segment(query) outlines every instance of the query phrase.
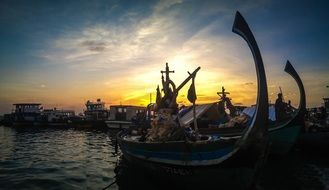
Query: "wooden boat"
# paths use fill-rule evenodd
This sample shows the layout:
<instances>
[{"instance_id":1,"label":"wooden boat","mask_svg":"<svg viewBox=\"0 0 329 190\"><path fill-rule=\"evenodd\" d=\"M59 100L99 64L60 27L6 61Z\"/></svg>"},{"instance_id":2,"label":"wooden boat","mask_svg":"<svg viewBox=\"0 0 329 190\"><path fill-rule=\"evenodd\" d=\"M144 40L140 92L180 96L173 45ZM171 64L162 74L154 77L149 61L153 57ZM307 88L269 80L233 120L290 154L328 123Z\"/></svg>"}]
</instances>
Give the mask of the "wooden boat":
<instances>
[{"instance_id":1,"label":"wooden boat","mask_svg":"<svg viewBox=\"0 0 329 190\"><path fill-rule=\"evenodd\" d=\"M291 149L295 143L299 135L301 128L303 128L305 124L304 118L306 111L306 100L304 87L302 82L298 74L288 60L285 67L285 72L289 73L296 81L299 88L300 95L300 99L299 106L295 114L292 119L278 126L269 127L269 136L271 143L271 153L283 155L288 153Z\"/></svg>"},{"instance_id":2,"label":"wooden boat","mask_svg":"<svg viewBox=\"0 0 329 190\"><path fill-rule=\"evenodd\" d=\"M140 136L134 136L125 131L120 132L117 137L123 156L131 166L138 167L158 176L164 176L169 180L191 183L195 179L199 179L205 176L221 186L226 186L233 189L250 187L259 173L259 170L263 163L267 154L268 142L267 126L268 114L268 98L266 78L263 63L259 49L253 35L244 19L238 11L235 17L233 28L233 32L238 34L246 40L252 52L254 59L256 68L258 89L256 112L251 124L244 132L241 138L223 138L211 136L204 136L200 139L195 141L186 140L157 142L140 141Z\"/></svg>"},{"instance_id":3,"label":"wooden boat","mask_svg":"<svg viewBox=\"0 0 329 190\"><path fill-rule=\"evenodd\" d=\"M285 121L274 124L269 126L269 139L271 144L270 153L276 155L284 155L288 153L291 149L295 143L299 135L301 128L304 127L304 117L306 109L306 103L305 92L303 84L298 74L289 61L287 61L286 65L284 70L294 78L299 88L300 96L300 100L298 109L293 113L292 117ZM214 135L218 134L224 137L234 137L239 138L243 132L244 127L238 127L216 128L204 128L200 129L200 133L210 135L210 134Z\"/></svg>"}]
</instances>

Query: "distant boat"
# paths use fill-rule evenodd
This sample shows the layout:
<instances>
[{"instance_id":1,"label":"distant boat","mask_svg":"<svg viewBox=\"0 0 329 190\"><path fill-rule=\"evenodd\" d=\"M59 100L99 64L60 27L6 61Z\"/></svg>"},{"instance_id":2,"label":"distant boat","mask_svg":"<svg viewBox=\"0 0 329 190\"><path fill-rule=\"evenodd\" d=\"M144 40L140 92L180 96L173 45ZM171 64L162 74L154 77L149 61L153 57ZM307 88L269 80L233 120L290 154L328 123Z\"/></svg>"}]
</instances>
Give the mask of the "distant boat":
<instances>
[{"instance_id":1,"label":"distant boat","mask_svg":"<svg viewBox=\"0 0 329 190\"><path fill-rule=\"evenodd\" d=\"M17 103L12 105L16 106L14 111L11 115L12 123L13 126L33 126L33 124L41 114L42 108L40 103Z\"/></svg>"},{"instance_id":2,"label":"distant boat","mask_svg":"<svg viewBox=\"0 0 329 190\"><path fill-rule=\"evenodd\" d=\"M133 121L141 115L145 114L146 110L146 108L141 106L123 105L112 105L110 106L109 115L109 120L105 121L106 124L109 129L126 129L130 127L133 123Z\"/></svg>"},{"instance_id":3,"label":"distant boat","mask_svg":"<svg viewBox=\"0 0 329 190\"><path fill-rule=\"evenodd\" d=\"M72 119L76 117L75 114L76 113L72 110L67 110L54 108L52 109L43 109L40 115L34 123L34 126L40 126L59 127L68 127L69 121L70 123Z\"/></svg>"},{"instance_id":4,"label":"distant boat","mask_svg":"<svg viewBox=\"0 0 329 190\"><path fill-rule=\"evenodd\" d=\"M76 116L73 110L53 109L44 109L40 103L17 103L12 105L16 106L12 113L4 115L3 124L6 126L27 126L31 127L36 126L36 127L59 126L67 126L70 121Z\"/></svg>"},{"instance_id":5,"label":"distant boat","mask_svg":"<svg viewBox=\"0 0 329 190\"><path fill-rule=\"evenodd\" d=\"M82 118L78 119L71 120L69 123L69 126L75 128L94 128L105 129L106 127L105 121L108 119L109 115L109 110L105 107L105 103L100 99L96 99L98 100L94 102L89 100L85 103L86 109L84 112L84 116Z\"/></svg>"},{"instance_id":6,"label":"distant boat","mask_svg":"<svg viewBox=\"0 0 329 190\"><path fill-rule=\"evenodd\" d=\"M101 99L97 99L97 101L95 102L88 100L85 105L86 106L86 110L84 112L85 120L90 121L104 121L108 119L109 115L109 111L105 106L105 102L101 101Z\"/></svg>"},{"instance_id":7,"label":"distant boat","mask_svg":"<svg viewBox=\"0 0 329 190\"><path fill-rule=\"evenodd\" d=\"M246 188L250 187L259 174L260 169L265 161L268 144L267 126L268 110L268 96L265 72L261 56L255 40L247 24L242 16L237 11L233 28L233 31L243 37L248 43L253 53L256 68L258 88L257 97L256 113L251 124L240 138L225 138L210 136L202 136L194 141L193 140L163 141L158 141L154 142L142 141L140 136L135 136L124 130L118 134L117 138L124 157L128 162L132 166L143 168L155 175L160 176L166 176L165 180L169 179L185 183L206 183L208 182L198 180L206 178L210 181L215 182L219 188L222 186L234 189L239 188Z\"/></svg>"}]
</instances>

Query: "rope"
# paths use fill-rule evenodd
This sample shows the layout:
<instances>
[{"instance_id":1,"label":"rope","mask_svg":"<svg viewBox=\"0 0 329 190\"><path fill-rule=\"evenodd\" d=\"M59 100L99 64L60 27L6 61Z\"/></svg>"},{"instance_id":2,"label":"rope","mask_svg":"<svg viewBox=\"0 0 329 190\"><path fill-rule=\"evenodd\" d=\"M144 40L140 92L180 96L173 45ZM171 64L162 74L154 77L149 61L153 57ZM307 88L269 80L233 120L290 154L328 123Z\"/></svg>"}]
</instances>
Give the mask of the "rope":
<instances>
[{"instance_id":1,"label":"rope","mask_svg":"<svg viewBox=\"0 0 329 190\"><path fill-rule=\"evenodd\" d=\"M105 190L110 187L117 182L116 181L115 179L113 182L101 190ZM116 176L115 175L115 177L116 177Z\"/></svg>"}]
</instances>

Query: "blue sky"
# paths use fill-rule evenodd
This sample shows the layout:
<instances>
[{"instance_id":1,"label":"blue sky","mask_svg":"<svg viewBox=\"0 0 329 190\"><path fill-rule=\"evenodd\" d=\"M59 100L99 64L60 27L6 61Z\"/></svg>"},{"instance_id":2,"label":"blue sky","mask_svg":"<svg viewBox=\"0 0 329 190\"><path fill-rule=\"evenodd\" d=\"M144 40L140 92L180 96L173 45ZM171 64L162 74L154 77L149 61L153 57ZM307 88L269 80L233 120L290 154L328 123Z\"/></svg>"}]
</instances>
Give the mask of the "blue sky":
<instances>
[{"instance_id":1,"label":"blue sky","mask_svg":"<svg viewBox=\"0 0 329 190\"><path fill-rule=\"evenodd\" d=\"M329 84L329 40L328 3L324 1L208 1L171 0L167 1L124 1L120 0L107 1L0 1L0 113L10 112L12 102L41 102L47 107L61 107L82 110L84 102L89 99L103 98L108 104L117 104L121 102L129 104L147 104L148 94L153 93L160 80L159 70L163 68L166 61L176 71L173 77L179 84L186 76L186 72L201 66L196 83L199 103L216 100L216 93L223 84L228 88L235 103L251 104L255 102L255 71L250 51L244 41L231 31L235 13L238 9L246 19L253 31L261 51L267 73L271 101L274 101L279 86L283 88L286 98L298 103L297 85L283 70L285 62L289 59L301 76L306 88L308 106L321 106L322 98L329 96L329 89L324 87ZM186 92L182 92L182 104Z\"/></svg>"}]
</instances>

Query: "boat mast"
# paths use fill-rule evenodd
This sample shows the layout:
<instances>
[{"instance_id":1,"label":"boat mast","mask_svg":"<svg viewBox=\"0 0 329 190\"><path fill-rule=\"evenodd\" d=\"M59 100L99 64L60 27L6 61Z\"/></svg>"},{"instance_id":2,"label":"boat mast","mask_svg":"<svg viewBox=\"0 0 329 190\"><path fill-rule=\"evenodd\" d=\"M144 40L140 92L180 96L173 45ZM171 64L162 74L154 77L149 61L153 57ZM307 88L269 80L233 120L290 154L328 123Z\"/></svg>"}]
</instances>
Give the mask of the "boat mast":
<instances>
[{"instance_id":1,"label":"boat mast","mask_svg":"<svg viewBox=\"0 0 329 190\"><path fill-rule=\"evenodd\" d=\"M169 76L170 73L174 73L174 70L170 71L169 68L167 61L166 63L166 67L165 71L160 71L160 72L162 75L162 82L164 93L167 94L169 90L170 77ZM166 78L164 82L164 78L163 75L164 73Z\"/></svg>"}]
</instances>

